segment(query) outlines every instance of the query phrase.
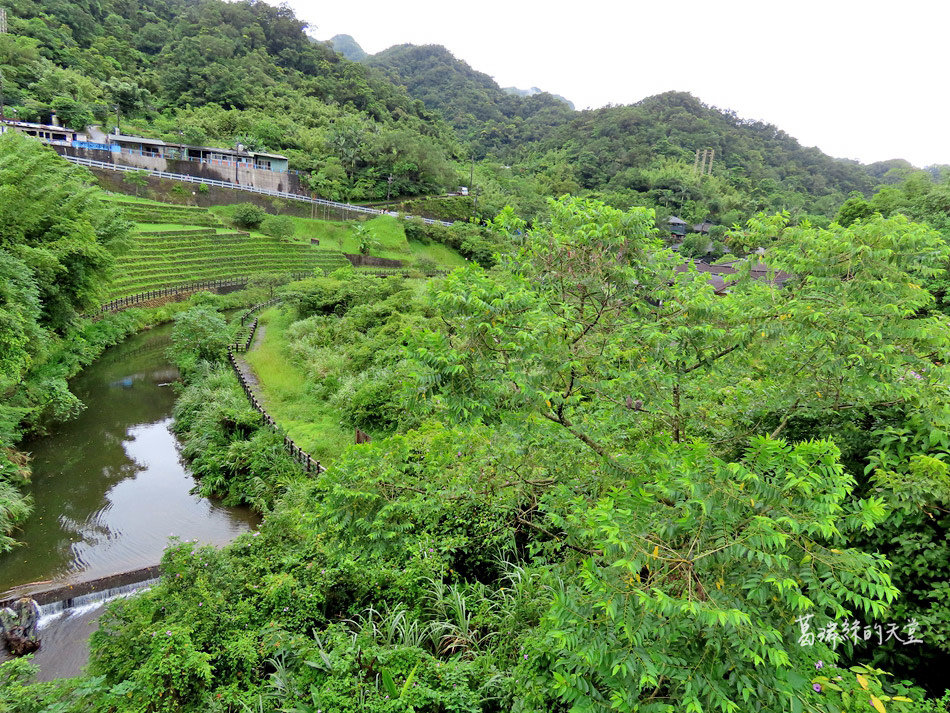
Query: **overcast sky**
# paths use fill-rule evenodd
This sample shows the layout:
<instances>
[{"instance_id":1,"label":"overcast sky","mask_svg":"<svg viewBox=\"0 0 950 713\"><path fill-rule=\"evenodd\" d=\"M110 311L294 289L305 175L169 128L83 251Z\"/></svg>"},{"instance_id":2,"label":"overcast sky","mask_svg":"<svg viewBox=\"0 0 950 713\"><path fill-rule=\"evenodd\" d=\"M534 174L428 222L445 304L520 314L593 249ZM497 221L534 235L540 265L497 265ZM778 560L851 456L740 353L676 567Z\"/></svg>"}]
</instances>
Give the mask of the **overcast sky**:
<instances>
[{"instance_id":1,"label":"overcast sky","mask_svg":"<svg viewBox=\"0 0 950 713\"><path fill-rule=\"evenodd\" d=\"M655 0L646 3L633 0L571 2L523 0L460 2L424 0L361 0L331 3L314 0L289 0L299 17L313 25L315 37L326 40L337 34L351 34L369 54L400 43L441 44L477 70L492 76L501 86L536 87L568 97L578 109L630 103L667 90L689 91L707 104L735 110L741 117L773 123L807 146L817 146L830 155L868 162L902 157L919 166L950 162L950 46L950 3L945 0L799 0L795 3L764 0Z\"/></svg>"}]
</instances>

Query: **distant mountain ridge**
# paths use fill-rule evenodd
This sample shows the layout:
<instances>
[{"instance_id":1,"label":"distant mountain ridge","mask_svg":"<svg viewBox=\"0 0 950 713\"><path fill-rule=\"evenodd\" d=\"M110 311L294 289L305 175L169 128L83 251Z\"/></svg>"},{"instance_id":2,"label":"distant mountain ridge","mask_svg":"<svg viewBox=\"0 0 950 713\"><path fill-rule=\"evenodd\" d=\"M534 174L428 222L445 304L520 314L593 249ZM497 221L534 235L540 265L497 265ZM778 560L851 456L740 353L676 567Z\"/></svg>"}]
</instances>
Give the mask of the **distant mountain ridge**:
<instances>
[{"instance_id":1,"label":"distant mountain ridge","mask_svg":"<svg viewBox=\"0 0 950 713\"><path fill-rule=\"evenodd\" d=\"M546 93L538 87L532 87L526 90L515 87L505 87L501 90L507 94L522 97L534 96L536 95ZM560 95L551 93L551 95L567 104L572 110L576 109L575 105L571 101Z\"/></svg>"},{"instance_id":2,"label":"distant mountain ridge","mask_svg":"<svg viewBox=\"0 0 950 713\"><path fill-rule=\"evenodd\" d=\"M351 35L345 34L337 34L329 40L327 42L334 50L350 61L360 62L364 60L368 55Z\"/></svg>"},{"instance_id":3,"label":"distant mountain ridge","mask_svg":"<svg viewBox=\"0 0 950 713\"><path fill-rule=\"evenodd\" d=\"M404 86L410 95L422 101L427 109L438 111L458 132L462 139L475 144L484 143L483 137L494 133L496 127L506 126L513 121L531 121L538 113L547 116L543 124L560 123L569 120L574 113L570 105L548 93L533 94L523 97L507 93L488 75L472 68L468 63L458 59L444 46L403 44L391 47L367 58L364 63L379 70L395 83ZM482 149L477 149L476 154L483 154Z\"/></svg>"}]
</instances>

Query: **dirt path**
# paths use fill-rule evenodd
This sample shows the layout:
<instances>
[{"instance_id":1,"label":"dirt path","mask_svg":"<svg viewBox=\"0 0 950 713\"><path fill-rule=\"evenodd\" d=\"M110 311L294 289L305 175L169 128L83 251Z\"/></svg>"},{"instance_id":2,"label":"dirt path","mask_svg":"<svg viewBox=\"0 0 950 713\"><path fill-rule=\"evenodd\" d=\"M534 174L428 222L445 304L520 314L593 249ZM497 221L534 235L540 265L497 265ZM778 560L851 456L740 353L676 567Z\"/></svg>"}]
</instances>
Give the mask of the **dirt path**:
<instances>
[{"instance_id":1,"label":"dirt path","mask_svg":"<svg viewBox=\"0 0 950 713\"><path fill-rule=\"evenodd\" d=\"M264 405L264 400L259 380L253 369L244 357L244 354L235 354L238 367L246 382L260 403ZM253 350L258 348L262 342L266 331L266 325L259 323L253 340L250 349Z\"/></svg>"}]
</instances>

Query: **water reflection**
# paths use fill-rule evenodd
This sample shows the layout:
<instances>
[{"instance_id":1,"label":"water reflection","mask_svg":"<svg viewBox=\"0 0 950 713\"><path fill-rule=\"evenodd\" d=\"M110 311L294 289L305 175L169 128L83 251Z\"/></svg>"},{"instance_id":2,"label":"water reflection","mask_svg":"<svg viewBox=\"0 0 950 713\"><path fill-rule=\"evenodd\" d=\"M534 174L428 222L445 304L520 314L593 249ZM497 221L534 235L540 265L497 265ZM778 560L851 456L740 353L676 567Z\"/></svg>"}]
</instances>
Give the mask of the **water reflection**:
<instances>
[{"instance_id":1,"label":"water reflection","mask_svg":"<svg viewBox=\"0 0 950 713\"><path fill-rule=\"evenodd\" d=\"M51 434L22 445L33 454L33 481L30 488L35 504L34 514L15 537L25 544L0 558L0 591L16 585L41 580L64 580L95 577L157 563L170 535L221 545L250 528L255 518L243 508L225 508L190 493L195 483L181 461L170 427L175 394L170 384L178 375L165 357L170 327L166 326L135 336L109 351L72 382L72 389L88 407L76 420L56 426Z\"/></svg>"}]
</instances>

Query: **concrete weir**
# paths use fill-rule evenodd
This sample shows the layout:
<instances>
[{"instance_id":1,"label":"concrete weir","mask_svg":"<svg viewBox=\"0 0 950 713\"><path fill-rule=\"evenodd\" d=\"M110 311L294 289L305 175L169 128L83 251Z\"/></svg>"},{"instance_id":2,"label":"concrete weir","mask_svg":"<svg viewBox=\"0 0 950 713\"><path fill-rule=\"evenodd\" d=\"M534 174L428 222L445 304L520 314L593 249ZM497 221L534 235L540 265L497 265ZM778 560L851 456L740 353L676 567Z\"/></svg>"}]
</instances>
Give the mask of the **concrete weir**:
<instances>
[{"instance_id":1,"label":"concrete weir","mask_svg":"<svg viewBox=\"0 0 950 713\"><path fill-rule=\"evenodd\" d=\"M55 584L40 582L21 586L0 594L0 606L6 606L22 596L32 597L40 607L39 631L40 647L34 655L33 663L39 667L38 681L47 681L79 675L89 658L89 635L95 629L105 603L147 589L158 582L159 566L150 566L80 582ZM6 660L10 655L3 649L0 653L0 661Z\"/></svg>"},{"instance_id":2,"label":"concrete weir","mask_svg":"<svg viewBox=\"0 0 950 713\"><path fill-rule=\"evenodd\" d=\"M105 593L110 590L125 588L129 586L158 578L159 574L158 564L129 571L80 582L59 584L54 585L49 582L38 582L17 587L0 594L0 607L10 606L13 602L24 596L33 598L42 608L60 602L67 602L90 594ZM68 604L62 608L70 608Z\"/></svg>"}]
</instances>

